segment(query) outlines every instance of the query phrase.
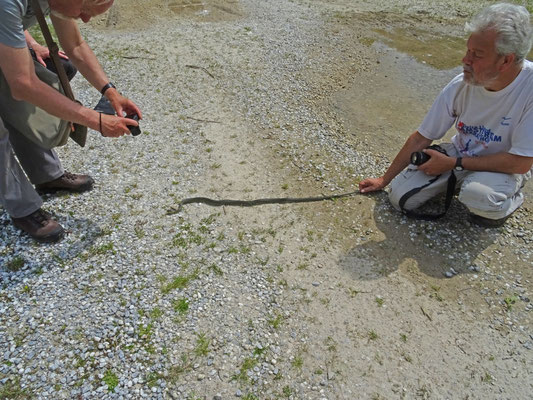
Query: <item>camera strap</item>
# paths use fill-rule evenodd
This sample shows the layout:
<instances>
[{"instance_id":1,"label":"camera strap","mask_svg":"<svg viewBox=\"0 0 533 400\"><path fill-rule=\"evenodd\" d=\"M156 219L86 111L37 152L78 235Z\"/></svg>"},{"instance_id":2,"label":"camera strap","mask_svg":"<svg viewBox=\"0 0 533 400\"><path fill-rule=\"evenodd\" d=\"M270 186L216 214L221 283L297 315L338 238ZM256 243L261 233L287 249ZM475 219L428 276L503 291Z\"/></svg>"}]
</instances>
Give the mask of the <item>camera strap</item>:
<instances>
[{"instance_id":1,"label":"camera strap","mask_svg":"<svg viewBox=\"0 0 533 400\"><path fill-rule=\"evenodd\" d=\"M45 17L39 4L38 0L32 0L32 7L40 27L49 50L51 59L55 66L58 77L66 97L80 104L75 98L72 90L65 70L60 60L58 52L59 52L59 48L53 39L47 24ZM83 148L85 146L87 134L87 127L73 123L73 129L69 136Z\"/></svg>"},{"instance_id":2,"label":"camera strap","mask_svg":"<svg viewBox=\"0 0 533 400\"><path fill-rule=\"evenodd\" d=\"M432 178L429 182L422 186L417 188L412 189L404 194L400 199L399 205L403 213L407 216L411 218L422 220L430 221L438 219L444 216L448 210L451 204L452 199L454 195L457 179L453 170L452 170L448 179L444 210L442 213L435 214L421 213L412 210L408 210L404 207L407 200L418 193L425 188L436 182L442 175L442 174Z\"/></svg>"}]
</instances>

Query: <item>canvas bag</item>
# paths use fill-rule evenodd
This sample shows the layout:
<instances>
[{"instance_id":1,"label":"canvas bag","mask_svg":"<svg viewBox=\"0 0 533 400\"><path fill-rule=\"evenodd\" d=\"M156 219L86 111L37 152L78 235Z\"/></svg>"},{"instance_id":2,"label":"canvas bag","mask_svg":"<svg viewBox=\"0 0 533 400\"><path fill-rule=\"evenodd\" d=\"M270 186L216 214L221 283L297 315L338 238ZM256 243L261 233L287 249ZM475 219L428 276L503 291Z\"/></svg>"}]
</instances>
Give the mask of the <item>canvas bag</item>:
<instances>
[{"instance_id":1,"label":"canvas bag","mask_svg":"<svg viewBox=\"0 0 533 400\"><path fill-rule=\"evenodd\" d=\"M30 103L15 100L12 96L8 83L0 71L0 117L8 124L17 130L27 138L41 147L47 149L64 145L70 137L83 148L85 146L87 135L87 127L58 118L49 114ZM50 52L51 58L56 68L57 75L43 67L40 63L34 61L35 73L39 79L57 90L68 98L81 104L75 99L65 71L58 55L59 49L53 39L40 6L37 0L32 0L32 7Z\"/></svg>"},{"instance_id":2,"label":"canvas bag","mask_svg":"<svg viewBox=\"0 0 533 400\"><path fill-rule=\"evenodd\" d=\"M46 149L50 149L57 146L65 145L72 131L72 124L49 114L33 104L23 101L16 100L12 97L9 85L1 71L0 74L0 116L4 122L10 125L27 138L39 146ZM34 62L36 75L39 79L60 92L64 94L56 74L48 70L37 62Z\"/></svg>"}]
</instances>

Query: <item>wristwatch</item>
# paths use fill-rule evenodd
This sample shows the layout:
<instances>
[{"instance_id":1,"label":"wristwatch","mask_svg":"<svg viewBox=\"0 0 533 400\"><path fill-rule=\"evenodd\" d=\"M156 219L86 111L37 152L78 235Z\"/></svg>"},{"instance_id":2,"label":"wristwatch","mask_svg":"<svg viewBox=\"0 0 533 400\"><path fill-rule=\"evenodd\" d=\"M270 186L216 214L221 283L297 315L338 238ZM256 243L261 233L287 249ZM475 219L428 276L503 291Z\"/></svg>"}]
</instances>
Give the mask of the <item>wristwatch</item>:
<instances>
[{"instance_id":1,"label":"wristwatch","mask_svg":"<svg viewBox=\"0 0 533 400\"><path fill-rule=\"evenodd\" d=\"M103 87L100 91L103 96L107 90L107 89L111 88L115 88L116 89L115 85L112 83L110 82L103 86Z\"/></svg>"},{"instance_id":2,"label":"wristwatch","mask_svg":"<svg viewBox=\"0 0 533 400\"><path fill-rule=\"evenodd\" d=\"M456 160L455 167L454 165L454 170L459 171L463 171L464 169L463 165L462 164L462 159L461 157L457 157Z\"/></svg>"}]
</instances>

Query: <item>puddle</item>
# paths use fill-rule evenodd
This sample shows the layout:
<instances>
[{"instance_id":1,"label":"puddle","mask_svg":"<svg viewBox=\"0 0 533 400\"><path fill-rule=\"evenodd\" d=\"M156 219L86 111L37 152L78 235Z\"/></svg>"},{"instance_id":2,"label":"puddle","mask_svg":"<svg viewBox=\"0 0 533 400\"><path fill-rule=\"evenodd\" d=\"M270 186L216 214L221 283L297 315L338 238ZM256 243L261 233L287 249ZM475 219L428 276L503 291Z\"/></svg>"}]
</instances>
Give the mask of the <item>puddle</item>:
<instances>
[{"instance_id":1,"label":"puddle","mask_svg":"<svg viewBox=\"0 0 533 400\"><path fill-rule=\"evenodd\" d=\"M226 19L231 16L236 17L242 16L238 6L238 1L218 0L205 1L193 0L168 0L168 7L173 13L181 15L192 15L200 17L206 17L218 19Z\"/></svg>"},{"instance_id":2,"label":"puddle","mask_svg":"<svg viewBox=\"0 0 533 400\"><path fill-rule=\"evenodd\" d=\"M444 70L438 70L417 62L413 57L400 52L380 42L375 42L372 47L378 55L378 62L373 70L363 76L352 86L334 95L334 103L350 135L374 153L384 155L391 160L409 135L415 131L438 93L451 79L461 71L460 67Z\"/></svg>"},{"instance_id":3,"label":"puddle","mask_svg":"<svg viewBox=\"0 0 533 400\"><path fill-rule=\"evenodd\" d=\"M402 53L409 54L419 62L440 70L446 70L451 69L461 64L461 60L465 53L465 48L466 36L463 38L459 37L436 35L430 32L419 29L408 28L410 29L400 28L392 31L382 30L383 29L375 30L383 39L384 43Z\"/></svg>"},{"instance_id":4,"label":"puddle","mask_svg":"<svg viewBox=\"0 0 533 400\"><path fill-rule=\"evenodd\" d=\"M422 64L426 64L436 69L443 70L451 69L457 66L461 65L461 61L465 53L467 36L462 37L448 36L410 27L411 28L396 28L392 31L383 29L376 29L374 30L382 39L384 43L402 53L410 55ZM533 59L533 49L526 58Z\"/></svg>"}]
</instances>

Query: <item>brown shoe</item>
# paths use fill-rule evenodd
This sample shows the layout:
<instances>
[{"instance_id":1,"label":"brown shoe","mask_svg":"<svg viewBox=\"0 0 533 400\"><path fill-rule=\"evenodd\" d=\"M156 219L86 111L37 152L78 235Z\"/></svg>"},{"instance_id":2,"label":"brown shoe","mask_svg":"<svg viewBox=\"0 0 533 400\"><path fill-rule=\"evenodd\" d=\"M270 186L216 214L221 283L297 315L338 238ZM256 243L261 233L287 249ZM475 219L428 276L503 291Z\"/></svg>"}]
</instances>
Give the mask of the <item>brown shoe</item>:
<instances>
[{"instance_id":1,"label":"brown shoe","mask_svg":"<svg viewBox=\"0 0 533 400\"><path fill-rule=\"evenodd\" d=\"M94 181L89 175L85 175L73 174L69 172L65 171L65 173L60 177L52 181L36 185L36 188L39 192L44 193L56 192L57 191L62 190L74 192L82 192L87 191L92 189Z\"/></svg>"},{"instance_id":2,"label":"brown shoe","mask_svg":"<svg viewBox=\"0 0 533 400\"><path fill-rule=\"evenodd\" d=\"M25 217L19 218L12 218L14 226L20 229L39 242L55 242L59 240L63 237L64 231L63 227L56 221L51 218L50 214L39 208L38 210Z\"/></svg>"}]
</instances>

